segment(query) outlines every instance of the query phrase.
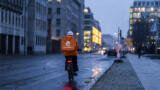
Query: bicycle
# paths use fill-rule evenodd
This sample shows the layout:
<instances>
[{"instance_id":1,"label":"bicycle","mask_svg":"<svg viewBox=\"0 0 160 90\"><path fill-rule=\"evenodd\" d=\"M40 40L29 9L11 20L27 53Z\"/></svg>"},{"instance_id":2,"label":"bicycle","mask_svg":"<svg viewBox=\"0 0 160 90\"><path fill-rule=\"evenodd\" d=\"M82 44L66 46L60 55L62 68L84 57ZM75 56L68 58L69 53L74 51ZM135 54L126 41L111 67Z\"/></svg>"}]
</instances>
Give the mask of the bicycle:
<instances>
[{"instance_id":1,"label":"bicycle","mask_svg":"<svg viewBox=\"0 0 160 90\"><path fill-rule=\"evenodd\" d=\"M68 76L69 82L72 82L74 80L74 76L73 65L71 57L70 59L67 59L67 66Z\"/></svg>"}]
</instances>

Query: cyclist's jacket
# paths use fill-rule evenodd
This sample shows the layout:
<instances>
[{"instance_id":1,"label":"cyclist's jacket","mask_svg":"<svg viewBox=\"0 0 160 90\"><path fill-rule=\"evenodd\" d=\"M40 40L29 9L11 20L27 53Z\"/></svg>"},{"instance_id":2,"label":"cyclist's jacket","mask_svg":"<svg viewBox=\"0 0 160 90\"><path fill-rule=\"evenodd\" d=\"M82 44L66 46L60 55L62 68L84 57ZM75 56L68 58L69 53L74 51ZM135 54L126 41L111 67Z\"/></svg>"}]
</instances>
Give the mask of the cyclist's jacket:
<instances>
[{"instance_id":1,"label":"cyclist's jacket","mask_svg":"<svg viewBox=\"0 0 160 90\"><path fill-rule=\"evenodd\" d=\"M64 54L64 56L73 56L78 54L77 50L79 49L79 46L77 41L75 37L71 36L66 36L62 38L61 43L61 49Z\"/></svg>"}]
</instances>

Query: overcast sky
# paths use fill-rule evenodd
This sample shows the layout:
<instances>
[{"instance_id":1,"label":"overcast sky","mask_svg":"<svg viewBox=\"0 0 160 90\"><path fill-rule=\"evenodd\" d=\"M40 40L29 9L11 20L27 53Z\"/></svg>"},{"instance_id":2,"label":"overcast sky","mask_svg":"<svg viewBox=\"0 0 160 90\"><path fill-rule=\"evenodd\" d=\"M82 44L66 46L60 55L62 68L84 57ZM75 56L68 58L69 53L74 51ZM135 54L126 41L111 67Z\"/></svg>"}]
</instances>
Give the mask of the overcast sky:
<instances>
[{"instance_id":1,"label":"overcast sky","mask_svg":"<svg viewBox=\"0 0 160 90\"><path fill-rule=\"evenodd\" d=\"M132 4L133 4L133 0L85 0L86 7L87 6L89 6L94 14L95 19L99 20L101 25L103 35L104 34L112 34L113 36L113 33L118 31L118 27L120 27L123 31L123 35L126 36L127 34L127 32L129 28L129 9Z\"/></svg>"}]
</instances>

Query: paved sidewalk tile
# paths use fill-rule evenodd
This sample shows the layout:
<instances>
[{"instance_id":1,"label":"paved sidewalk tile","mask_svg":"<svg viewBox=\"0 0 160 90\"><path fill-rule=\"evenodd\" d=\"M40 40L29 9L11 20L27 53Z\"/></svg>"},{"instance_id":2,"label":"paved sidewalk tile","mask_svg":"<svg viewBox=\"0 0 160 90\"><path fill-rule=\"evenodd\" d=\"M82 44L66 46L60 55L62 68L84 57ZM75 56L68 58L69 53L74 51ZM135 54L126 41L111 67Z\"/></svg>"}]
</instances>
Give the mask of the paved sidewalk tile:
<instances>
[{"instance_id":1,"label":"paved sidewalk tile","mask_svg":"<svg viewBox=\"0 0 160 90\"><path fill-rule=\"evenodd\" d=\"M151 59L145 57L141 57L140 60L137 55L128 54L127 56L132 65L141 81L145 89L146 90L160 90L160 84L159 86L160 82L160 65L152 61L151 60Z\"/></svg>"}]
</instances>

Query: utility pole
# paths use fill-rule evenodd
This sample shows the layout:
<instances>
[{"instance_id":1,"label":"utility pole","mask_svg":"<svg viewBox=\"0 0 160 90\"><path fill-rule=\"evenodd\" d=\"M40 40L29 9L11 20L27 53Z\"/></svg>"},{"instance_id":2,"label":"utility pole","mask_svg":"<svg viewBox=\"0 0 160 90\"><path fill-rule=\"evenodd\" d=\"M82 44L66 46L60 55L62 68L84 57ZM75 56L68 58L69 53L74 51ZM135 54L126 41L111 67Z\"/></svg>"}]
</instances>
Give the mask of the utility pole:
<instances>
[{"instance_id":1,"label":"utility pole","mask_svg":"<svg viewBox=\"0 0 160 90\"><path fill-rule=\"evenodd\" d=\"M122 46L123 48L122 41L122 31L118 26L118 40L120 45L119 50L120 48L120 56L121 58L122 50Z\"/></svg>"}]
</instances>

